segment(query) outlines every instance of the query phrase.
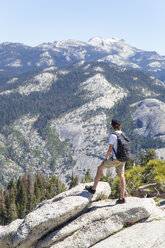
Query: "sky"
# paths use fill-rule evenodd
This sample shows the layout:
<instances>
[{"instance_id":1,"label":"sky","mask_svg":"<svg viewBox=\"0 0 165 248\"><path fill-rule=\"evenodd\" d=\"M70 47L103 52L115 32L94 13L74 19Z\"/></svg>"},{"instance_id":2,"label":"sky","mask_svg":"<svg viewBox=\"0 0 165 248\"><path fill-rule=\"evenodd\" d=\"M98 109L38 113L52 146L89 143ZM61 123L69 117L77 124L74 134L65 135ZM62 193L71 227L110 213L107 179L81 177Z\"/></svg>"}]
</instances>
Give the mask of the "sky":
<instances>
[{"instance_id":1,"label":"sky","mask_svg":"<svg viewBox=\"0 0 165 248\"><path fill-rule=\"evenodd\" d=\"M18 42L26 44L24 45L35 46L47 42L72 39L86 42L90 39L97 36L104 38L124 39L126 43L137 48L149 51L156 51L161 55L165 55L165 0L0 0L0 43L5 42Z\"/></svg>"}]
</instances>

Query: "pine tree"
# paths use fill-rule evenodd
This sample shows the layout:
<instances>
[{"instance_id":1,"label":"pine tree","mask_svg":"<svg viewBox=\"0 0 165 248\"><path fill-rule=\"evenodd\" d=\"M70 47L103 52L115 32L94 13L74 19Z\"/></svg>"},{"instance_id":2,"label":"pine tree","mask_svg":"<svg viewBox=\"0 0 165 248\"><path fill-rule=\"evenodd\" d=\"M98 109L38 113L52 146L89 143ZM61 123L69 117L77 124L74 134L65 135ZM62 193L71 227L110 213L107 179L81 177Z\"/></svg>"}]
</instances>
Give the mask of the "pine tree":
<instances>
[{"instance_id":1,"label":"pine tree","mask_svg":"<svg viewBox=\"0 0 165 248\"><path fill-rule=\"evenodd\" d=\"M61 180L57 179L56 186L56 194L58 194L62 192L66 191L66 187L64 183L61 182ZM77 182L77 184L78 184L78 183Z\"/></svg>"},{"instance_id":2,"label":"pine tree","mask_svg":"<svg viewBox=\"0 0 165 248\"><path fill-rule=\"evenodd\" d=\"M85 177L81 182L84 183L88 182L92 182L93 180L90 169L89 168L86 170Z\"/></svg>"},{"instance_id":3,"label":"pine tree","mask_svg":"<svg viewBox=\"0 0 165 248\"><path fill-rule=\"evenodd\" d=\"M26 214L27 214L35 208L37 204L41 202L42 200L51 198L60 193L66 190L65 185L54 175L49 181L44 175L40 174L34 176L33 174L27 174L19 178L16 185L13 179L11 179L7 186L7 190L0 190L0 224L3 225L8 224L12 221L17 218L24 218Z\"/></svg>"},{"instance_id":4,"label":"pine tree","mask_svg":"<svg viewBox=\"0 0 165 248\"><path fill-rule=\"evenodd\" d=\"M40 201L45 200L46 191L47 179L46 178L43 174L39 173L41 174L37 174L37 178L36 179L38 188L39 188L41 196Z\"/></svg>"},{"instance_id":5,"label":"pine tree","mask_svg":"<svg viewBox=\"0 0 165 248\"><path fill-rule=\"evenodd\" d=\"M68 177L68 182L69 180L68 185L69 183L69 189L70 189L76 186L77 184L78 186L78 183L79 179L77 175L74 175L73 171L72 170L72 175Z\"/></svg>"},{"instance_id":6,"label":"pine tree","mask_svg":"<svg viewBox=\"0 0 165 248\"><path fill-rule=\"evenodd\" d=\"M35 178L33 174L28 174L27 177L27 193L28 201L27 208L28 212L30 212L34 209L37 204L37 202L34 190Z\"/></svg>"},{"instance_id":7,"label":"pine tree","mask_svg":"<svg viewBox=\"0 0 165 248\"><path fill-rule=\"evenodd\" d=\"M21 218L25 217L25 216L27 213L27 202L28 204L27 192L25 186L23 182L24 181L20 179L22 178L19 178L17 184L17 199L16 206L17 204L18 217Z\"/></svg>"},{"instance_id":8,"label":"pine tree","mask_svg":"<svg viewBox=\"0 0 165 248\"><path fill-rule=\"evenodd\" d=\"M7 190L9 190L14 189L16 192L16 185L14 181L14 179L11 179L9 183L7 185Z\"/></svg>"},{"instance_id":9,"label":"pine tree","mask_svg":"<svg viewBox=\"0 0 165 248\"><path fill-rule=\"evenodd\" d=\"M7 209L5 199L6 193L7 193L5 189L4 193L1 189L0 196L0 224L2 225L6 225L8 220L7 211Z\"/></svg>"},{"instance_id":10,"label":"pine tree","mask_svg":"<svg viewBox=\"0 0 165 248\"><path fill-rule=\"evenodd\" d=\"M34 190L36 202L38 204L40 202L41 196L40 187L39 189L38 185L36 181L34 184Z\"/></svg>"},{"instance_id":11,"label":"pine tree","mask_svg":"<svg viewBox=\"0 0 165 248\"><path fill-rule=\"evenodd\" d=\"M37 174L34 185L34 194L35 192L36 200L37 204L42 201L46 199L46 193L47 181L45 177L40 173L41 174Z\"/></svg>"},{"instance_id":12,"label":"pine tree","mask_svg":"<svg viewBox=\"0 0 165 248\"><path fill-rule=\"evenodd\" d=\"M17 190L16 185L13 179L11 179L7 186L7 192L5 202L6 202L7 212L7 222L9 223L14 220L18 217L17 212L16 202Z\"/></svg>"},{"instance_id":13,"label":"pine tree","mask_svg":"<svg viewBox=\"0 0 165 248\"><path fill-rule=\"evenodd\" d=\"M48 181L47 185L47 189L46 193L47 195L47 199L51 198L60 193L64 191L66 191L66 187L64 183L62 183L55 175Z\"/></svg>"},{"instance_id":14,"label":"pine tree","mask_svg":"<svg viewBox=\"0 0 165 248\"><path fill-rule=\"evenodd\" d=\"M7 214L7 222L9 223L14 220L18 218L16 203L15 204L16 200L16 196L14 188L13 190L12 188L9 192L7 197L6 198Z\"/></svg>"}]
</instances>

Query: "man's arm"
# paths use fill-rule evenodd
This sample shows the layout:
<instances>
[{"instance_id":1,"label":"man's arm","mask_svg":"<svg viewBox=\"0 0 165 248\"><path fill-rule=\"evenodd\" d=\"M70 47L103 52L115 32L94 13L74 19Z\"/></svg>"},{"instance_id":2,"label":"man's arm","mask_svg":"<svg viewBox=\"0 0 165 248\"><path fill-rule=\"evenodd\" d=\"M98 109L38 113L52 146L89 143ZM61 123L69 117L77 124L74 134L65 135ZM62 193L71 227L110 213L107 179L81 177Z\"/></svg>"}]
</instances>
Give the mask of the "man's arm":
<instances>
[{"instance_id":1,"label":"man's arm","mask_svg":"<svg viewBox=\"0 0 165 248\"><path fill-rule=\"evenodd\" d=\"M106 155L104 160L106 160L110 157L109 156L111 153L113 149L113 145L111 144L110 143L109 148Z\"/></svg>"}]
</instances>

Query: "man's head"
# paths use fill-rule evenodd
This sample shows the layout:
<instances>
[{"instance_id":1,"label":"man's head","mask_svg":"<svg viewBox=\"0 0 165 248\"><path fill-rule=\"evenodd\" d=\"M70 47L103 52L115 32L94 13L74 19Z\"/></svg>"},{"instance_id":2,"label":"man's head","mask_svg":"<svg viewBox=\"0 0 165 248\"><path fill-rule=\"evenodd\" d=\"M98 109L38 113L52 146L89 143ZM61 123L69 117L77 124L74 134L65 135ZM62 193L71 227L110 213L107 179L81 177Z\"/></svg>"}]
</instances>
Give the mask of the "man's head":
<instances>
[{"instance_id":1,"label":"man's head","mask_svg":"<svg viewBox=\"0 0 165 248\"><path fill-rule=\"evenodd\" d=\"M112 119L111 123L110 123L112 127L116 130L120 130L121 128L121 124L119 120L113 119Z\"/></svg>"}]
</instances>

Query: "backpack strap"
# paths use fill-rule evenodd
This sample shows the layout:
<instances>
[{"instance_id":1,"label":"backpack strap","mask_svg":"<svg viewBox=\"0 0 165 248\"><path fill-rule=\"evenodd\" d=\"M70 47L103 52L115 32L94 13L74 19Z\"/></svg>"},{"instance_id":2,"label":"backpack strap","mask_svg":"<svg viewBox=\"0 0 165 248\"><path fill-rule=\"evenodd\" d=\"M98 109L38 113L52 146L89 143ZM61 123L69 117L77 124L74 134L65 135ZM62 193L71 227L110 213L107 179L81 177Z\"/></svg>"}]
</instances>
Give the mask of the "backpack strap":
<instances>
[{"instance_id":1,"label":"backpack strap","mask_svg":"<svg viewBox=\"0 0 165 248\"><path fill-rule=\"evenodd\" d=\"M113 146L113 151L115 155L116 157L117 155L117 154Z\"/></svg>"},{"instance_id":2,"label":"backpack strap","mask_svg":"<svg viewBox=\"0 0 165 248\"><path fill-rule=\"evenodd\" d=\"M123 132L119 134L115 132L110 133L113 134L117 136L117 139L119 135L122 135L125 139L129 140L128 139Z\"/></svg>"},{"instance_id":3,"label":"backpack strap","mask_svg":"<svg viewBox=\"0 0 165 248\"><path fill-rule=\"evenodd\" d=\"M113 151L116 157L117 153L114 148L113 146ZM116 136L118 140L118 135L114 132L110 133L116 135Z\"/></svg>"}]
</instances>

